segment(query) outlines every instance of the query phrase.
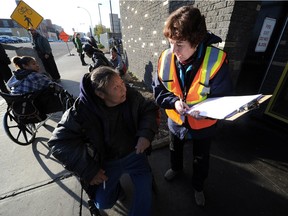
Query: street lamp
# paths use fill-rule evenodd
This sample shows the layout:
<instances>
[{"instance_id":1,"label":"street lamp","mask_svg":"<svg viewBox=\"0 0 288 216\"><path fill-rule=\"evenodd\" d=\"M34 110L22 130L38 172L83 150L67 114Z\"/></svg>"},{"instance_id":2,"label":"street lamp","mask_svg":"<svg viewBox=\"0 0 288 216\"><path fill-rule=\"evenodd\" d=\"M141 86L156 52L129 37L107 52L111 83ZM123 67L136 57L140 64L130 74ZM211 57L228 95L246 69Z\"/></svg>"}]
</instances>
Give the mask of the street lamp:
<instances>
[{"instance_id":1,"label":"street lamp","mask_svg":"<svg viewBox=\"0 0 288 216\"><path fill-rule=\"evenodd\" d=\"M100 11L100 5L102 5L102 3L98 3L98 8L99 12L100 24L102 28L101 14Z\"/></svg>"},{"instance_id":2,"label":"street lamp","mask_svg":"<svg viewBox=\"0 0 288 216\"><path fill-rule=\"evenodd\" d=\"M114 25L113 18L112 9L111 0L109 0L110 4L110 9L111 17L112 27L111 25L112 29L113 34L114 32Z\"/></svg>"},{"instance_id":3,"label":"street lamp","mask_svg":"<svg viewBox=\"0 0 288 216\"><path fill-rule=\"evenodd\" d=\"M77 8L81 8L85 10L88 14L90 18L90 32L91 36L93 36L92 31L92 25L93 27L92 22L91 16L88 10L82 7L78 6L77 7Z\"/></svg>"}]
</instances>

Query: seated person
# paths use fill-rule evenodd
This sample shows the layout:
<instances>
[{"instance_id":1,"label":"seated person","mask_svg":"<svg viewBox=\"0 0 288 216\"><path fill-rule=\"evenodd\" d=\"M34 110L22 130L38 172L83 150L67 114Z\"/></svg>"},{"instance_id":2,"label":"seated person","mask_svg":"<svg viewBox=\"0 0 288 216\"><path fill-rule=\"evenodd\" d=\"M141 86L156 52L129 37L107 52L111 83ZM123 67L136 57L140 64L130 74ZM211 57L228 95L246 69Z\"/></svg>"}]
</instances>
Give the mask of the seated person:
<instances>
[{"instance_id":1,"label":"seated person","mask_svg":"<svg viewBox=\"0 0 288 216\"><path fill-rule=\"evenodd\" d=\"M152 215L152 175L148 160L146 156L146 151L151 147L151 143L158 130L158 125L157 120L159 108L154 101L146 98L139 92L132 88L126 86L124 82L112 67L102 66L97 68L90 73L85 74L80 85L80 95L76 101L74 106L65 113L55 129L48 143L54 157L60 161L65 167L68 170L80 177L87 185L97 187L90 199L92 198L98 209L105 209L112 208L121 194L121 188L120 179L123 174L129 174L135 189L133 199L129 214L131 216L147 216Z\"/></svg>"},{"instance_id":2,"label":"seated person","mask_svg":"<svg viewBox=\"0 0 288 216\"><path fill-rule=\"evenodd\" d=\"M89 72L90 72L94 69L100 66L106 66L113 67L112 63L106 58L104 54L100 49L96 48L89 44L84 44L82 48L84 53L90 58L92 58L93 64L92 63L89 67Z\"/></svg>"},{"instance_id":3,"label":"seated person","mask_svg":"<svg viewBox=\"0 0 288 216\"><path fill-rule=\"evenodd\" d=\"M13 73L13 76L8 80L7 85L10 89L11 94L25 94L37 92L41 92L35 99L35 105L41 113L47 114L63 110L62 109L62 104L57 93L59 93L64 89L60 85L53 81L47 76L43 73L39 72L40 67L34 58L30 56L16 56L11 59L14 64L16 69Z\"/></svg>"},{"instance_id":4,"label":"seated person","mask_svg":"<svg viewBox=\"0 0 288 216\"><path fill-rule=\"evenodd\" d=\"M121 76L125 75L126 71L124 69L124 63L121 56L118 52L116 47L112 47L110 50L110 54L111 54L109 61L110 59L110 61L113 65L115 69L119 72L120 76Z\"/></svg>"}]
</instances>

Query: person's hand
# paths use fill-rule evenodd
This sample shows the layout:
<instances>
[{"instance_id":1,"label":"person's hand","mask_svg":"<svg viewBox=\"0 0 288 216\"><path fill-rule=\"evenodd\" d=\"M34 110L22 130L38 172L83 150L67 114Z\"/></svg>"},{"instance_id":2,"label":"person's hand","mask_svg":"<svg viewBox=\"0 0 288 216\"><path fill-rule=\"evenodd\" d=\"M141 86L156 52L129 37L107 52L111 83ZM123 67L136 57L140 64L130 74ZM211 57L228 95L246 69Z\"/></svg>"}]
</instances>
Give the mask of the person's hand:
<instances>
[{"instance_id":1,"label":"person's hand","mask_svg":"<svg viewBox=\"0 0 288 216\"><path fill-rule=\"evenodd\" d=\"M147 138L143 137L139 137L137 144L135 147L136 151L136 154L142 153L150 146L150 142Z\"/></svg>"},{"instance_id":2,"label":"person's hand","mask_svg":"<svg viewBox=\"0 0 288 216\"><path fill-rule=\"evenodd\" d=\"M175 108L177 112L181 115L185 115L186 112L189 108L189 106L184 102L180 99L181 100L177 100L175 103Z\"/></svg>"},{"instance_id":3,"label":"person's hand","mask_svg":"<svg viewBox=\"0 0 288 216\"><path fill-rule=\"evenodd\" d=\"M92 185L98 185L102 183L103 183L103 182L108 180L108 178L105 174L105 171L102 169L99 170L99 171L90 182L89 184Z\"/></svg>"},{"instance_id":4,"label":"person's hand","mask_svg":"<svg viewBox=\"0 0 288 216\"><path fill-rule=\"evenodd\" d=\"M200 113L200 111L196 110L195 110L191 112L190 111L189 115L198 120L200 120L206 118L205 116L201 116Z\"/></svg>"}]
</instances>

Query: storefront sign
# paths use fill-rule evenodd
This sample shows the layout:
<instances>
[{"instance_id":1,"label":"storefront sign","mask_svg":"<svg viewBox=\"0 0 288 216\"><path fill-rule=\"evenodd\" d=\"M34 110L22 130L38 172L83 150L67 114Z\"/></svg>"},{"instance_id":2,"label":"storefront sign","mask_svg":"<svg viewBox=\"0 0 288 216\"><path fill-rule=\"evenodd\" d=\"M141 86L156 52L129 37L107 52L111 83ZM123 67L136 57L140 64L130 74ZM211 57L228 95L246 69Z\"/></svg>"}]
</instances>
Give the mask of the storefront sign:
<instances>
[{"instance_id":1,"label":"storefront sign","mask_svg":"<svg viewBox=\"0 0 288 216\"><path fill-rule=\"evenodd\" d=\"M268 46L270 39L271 36L276 23L276 19L271 18L267 17L266 17L263 24L258 40L255 48L255 52L265 52Z\"/></svg>"}]
</instances>

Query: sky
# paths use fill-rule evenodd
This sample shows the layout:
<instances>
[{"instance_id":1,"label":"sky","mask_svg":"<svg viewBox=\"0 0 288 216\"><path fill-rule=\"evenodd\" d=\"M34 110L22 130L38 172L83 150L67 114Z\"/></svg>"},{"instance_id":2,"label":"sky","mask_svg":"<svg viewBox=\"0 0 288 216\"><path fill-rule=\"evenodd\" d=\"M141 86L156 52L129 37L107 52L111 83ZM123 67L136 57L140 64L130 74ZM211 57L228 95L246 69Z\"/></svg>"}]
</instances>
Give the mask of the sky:
<instances>
[{"instance_id":1,"label":"sky","mask_svg":"<svg viewBox=\"0 0 288 216\"><path fill-rule=\"evenodd\" d=\"M84 32L89 32L89 27L92 23L93 26L100 24L98 5L98 3L101 3L100 8L101 18L102 24L109 28L110 28L109 13L110 15L110 5L109 0L23 0L27 4L45 19L49 19L53 22L51 23L61 26L68 35L73 33L72 27L75 31ZM10 17L16 7L15 0L0 0L0 19L9 18L10 20ZM111 6L113 14L117 14L120 19L119 0L111 0ZM90 21L90 15L91 16L91 23ZM76 8L79 6L80 8Z\"/></svg>"}]
</instances>

